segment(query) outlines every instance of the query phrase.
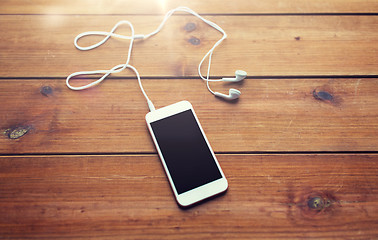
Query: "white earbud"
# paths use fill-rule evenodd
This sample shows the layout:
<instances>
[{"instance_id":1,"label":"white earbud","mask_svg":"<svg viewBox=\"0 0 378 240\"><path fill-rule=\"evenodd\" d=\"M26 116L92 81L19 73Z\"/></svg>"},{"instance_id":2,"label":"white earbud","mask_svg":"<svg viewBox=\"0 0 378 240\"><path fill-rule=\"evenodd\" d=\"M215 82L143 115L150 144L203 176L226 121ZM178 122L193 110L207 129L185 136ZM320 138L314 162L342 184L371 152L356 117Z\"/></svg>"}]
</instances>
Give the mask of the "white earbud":
<instances>
[{"instance_id":1,"label":"white earbud","mask_svg":"<svg viewBox=\"0 0 378 240\"><path fill-rule=\"evenodd\" d=\"M222 78L222 81L231 82L237 82L241 81L246 78L247 74L245 71L241 70L236 70L235 73L235 78Z\"/></svg>"},{"instance_id":2,"label":"white earbud","mask_svg":"<svg viewBox=\"0 0 378 240\"><path fill-rule=\"evenodd\" d=\"M208 83L210 82L208 80L207 84L208 88L215 96L220 97L227 100L234 100L239 98L241 94L241 93L239 90L231 88L230 90L229 88L229 93L228 95L217 92L213 92L210 88ZM223 78L220 80L217 81L235 82L238 82L244 80L247 75L247 73L245 71L241 70L237 70L235 73L235 78Z\"/></svg>"},{"instance_id":3,"label":"white earbud","mask_svg":"<svg viewBox=\"0 0 378 240\"><path fill-rule=\"evenodd\" d=\"M217 92L214 92L214 94L215 96L223 98L227 100L234 100L239 98L241 94L241 92L239 90L231 88L230 90L229 88L229 93L228 95Z\"/></svg>"}]
</instances>

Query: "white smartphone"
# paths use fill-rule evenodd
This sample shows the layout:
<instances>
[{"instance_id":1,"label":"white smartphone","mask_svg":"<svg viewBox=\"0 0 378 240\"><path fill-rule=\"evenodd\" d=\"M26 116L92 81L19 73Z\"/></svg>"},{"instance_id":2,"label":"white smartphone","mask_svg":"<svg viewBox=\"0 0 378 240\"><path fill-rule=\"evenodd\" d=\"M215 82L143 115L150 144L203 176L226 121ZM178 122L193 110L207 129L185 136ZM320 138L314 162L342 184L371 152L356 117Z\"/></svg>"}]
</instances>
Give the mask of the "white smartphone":
<instances>
[{"instance_id":1,"label":"white smartphone","mask_svg":"<svg viewBox=\"0 0 378 240\"><path fill-rule=\"evenodd\" d=\"M179 205L186 207L203 200L226 191L228 187L228 183L222 171L214 153L205 135L191 104L187 101L182 101L147 113L146 120L148 127L157 150L176 199Z\"/></svg>"}]
</instances>

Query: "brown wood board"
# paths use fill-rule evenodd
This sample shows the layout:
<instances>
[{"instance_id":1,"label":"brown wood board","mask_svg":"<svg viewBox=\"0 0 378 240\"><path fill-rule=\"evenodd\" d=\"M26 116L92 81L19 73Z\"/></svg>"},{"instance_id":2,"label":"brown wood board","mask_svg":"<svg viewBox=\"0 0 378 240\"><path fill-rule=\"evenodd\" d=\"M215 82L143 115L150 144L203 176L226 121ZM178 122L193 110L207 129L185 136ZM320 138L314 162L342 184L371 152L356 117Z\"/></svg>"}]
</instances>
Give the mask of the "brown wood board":
<instances>
[{"instance_id":1,"label":"brown wood board","mask_svg":"<svg viewBox=\"0 0 378 240\"><path fill-rule=\"evenodd\" d=\"M250 76L302 76L377 75L378 63L378 16L209 16L208 18L223 27L229 37L215 50L211 71L211 76L232 76L237 69L246 70ZM7 33L0 36L0 67L1 77L66 77L73 72L89 70L108 69L125 62L129 44L128 40L111 39L101 47L90 51L79 51L73 44L74 38L81 32L94 30L109 31L118 21L126 19L133 22L137 34L146 34L152 32L162 20L160 16L100 16L30 15L1 15L0 20L0 31ZM205 54L222 35L192 16L173 16L161 32L149 39L135 41L130 63L137 68L142 76L167 77L198 77L197 67L200 61ZM103 38L94 36L81 39L78 43L86 47ZM125 25L116 32L122 34L129 34L129 29ZM128 70L114 76L134 76ZM207 69L205 61L203 72Z\"/></svg>"},{"instance_id":2,"label":"brown wood board","mask_svg":"<svg viewBox=\"0 0 378 240\"><path fill-rule=\"evenodd\" d=\"M302 155L282 154L272 155L218 155L219 161L229 181L229 189L226 194L208 202L187 210L180 209L176 204L157 155L83 156L44 156L0 157L0 234L3 238L54 239L126 239L208 239L212 238L233 239L280 238L301 239L305 238L372 239L377 236L377 208L378 174L376 164L378 159L376 154Z\"/></svg>"},{"instance_id":3,"label":"brown wood board","mask_svg":"<svg viewBox=\"0 0 378 240\"><path fill-rule=\"evenodd\" d=\"M5 14L126 14L164 14L169 10L181 6L187 6L202 14L274 14L317 13L378 13L378 3L374 0L336 0L324 1L280 0L266 0L262 1L256 0L237 0L229 1L209 0L205 1L197 0L162 0L158 1L154 0L142 0L134 1L130 0L116 1L98 0L94 2L90 0L77 0L73 1L57 0L35 0L31 1L23 0L2 0L1 4L0 13Z\"/></svg>"},{"instance_id":4,"label":"brown wood board","mask_svg":"<svg viewBox=\"0 0 378 240\"><path fill-rule=\"evenodd\" d=\"M142 79L145 89L157 108L183 100L189 100L192 104L215 152L320 151L375 151L378 144L378 114L376 93L377 79L364 79L246 79L243 83L235 84L211 83L212 89L226 93L231 86L242 91L242 95L238 101L231 103L216 98L208 92L204 82L199 79ZM48 79L20 80L0 80L0 128L2 133L0 137L0 150L2 154L24 153L151 153L156 151L152 143L144 118L148 110L146 102L135 79L108 79L97 87L79 92L67 89L64 79Z\"/></svg>"}]
</instances>

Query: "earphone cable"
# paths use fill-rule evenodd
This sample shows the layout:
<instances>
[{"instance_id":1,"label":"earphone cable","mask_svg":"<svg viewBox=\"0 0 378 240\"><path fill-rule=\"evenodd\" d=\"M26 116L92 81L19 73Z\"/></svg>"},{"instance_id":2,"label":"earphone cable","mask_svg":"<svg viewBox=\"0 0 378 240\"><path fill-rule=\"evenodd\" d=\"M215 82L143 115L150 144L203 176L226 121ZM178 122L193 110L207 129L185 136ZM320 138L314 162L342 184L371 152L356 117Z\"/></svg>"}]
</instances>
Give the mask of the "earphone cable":
<instances>
[{"instance_id":1,"label":"earphone cable","mask_svg":"<svg viewBox=\"0 0 378 240\"><path fill-rule=\"evenodd\" d=\"M148 97L142 85L140 75L136 68L129 64L130 61L133 44L135 37L135 32L132 24L128 21L123 21L118 22L112 29L110 32L105 32L93 31L85 32L80 34L75 38L74 43L75 47L83 51L87 50L91 50L98 47L103 44L111 37L115 37L123 39L129 39L130 41L128 52L127 60L124 64L120 64L116 66L109 70L82 71L74 73L68 76L66 80L66 84L70 89L75 90L82 90L87 89L96 85L103 81L107 76L113 73L118 73L122 71L126 68L130 68L135 74L137 78L139 86L143 94L147 101L150 111L156 110L152 102ZM105 74L102 77L95 81L83 86L77 87L73 87L69 82L71 78L77 76L82 75L86 75L101 74L101 73ZM105 35L106 37L102 40L90 46L84 47L78 45L78 40L81 38L90 35ZM125 24L129 25L131 31L131 35L130 37L122 35L116 34L114 32L121 24Z\"/></svg>"},{"instance_id":2,"label":"earphone cable","mask_svg":"<svg viewBox=\"0 0 378 240\"><path fill-rule=\"evenodd\" d=\"M222 38L218 40L202 59L198 66L198 73L202 80L206 81L207 87L210 92L214 94L209 85L209 81L222 81L222 79L217 80L209 79L211 62L212 55L215 49L223 40L227 38L225 31L216 24L210 21L205 19L201 16L189 8L185 7L178 7L169 11L168 11L163 20L156 30L146 35L139 34L135 36L134 27L130 22L125 20L120 21L112 28L110 32L96 31L90 31L81 33L76 36L74 40L74 44L77 49L84 51L91 50L100 46L106 42L110 37L114 37L122 39L130 40L127 59L125 63L115 66L109 70L81 71L70 74L66 79L66 86L72 90L83 90L94 86L100 83L108 76L113 73L118 73L122 71L126 68L132 69L137 77L140 88L147 101L150 111L156 110L151 101L148 97L142 85L139 73L134 66L129 65L134 39L146 39L160 32L167 21L172 14L177 11L187 12L197 17L210 26L214 28L223 34ZM77 87L73 87L70 83L71 78L81 75L93 75L95 74L104 74L102 77L86 85ZM89 36L92 35L96 35L105 36L105 38L95 44L85 47L83 47L78 44L78 40L83 37ZM122 24L126 24L130 27L131 35L127 36L114 33L117 28ZM201 72L201 66L207 57L209 58L206 79Z\"/></svg>"}]
</instances>

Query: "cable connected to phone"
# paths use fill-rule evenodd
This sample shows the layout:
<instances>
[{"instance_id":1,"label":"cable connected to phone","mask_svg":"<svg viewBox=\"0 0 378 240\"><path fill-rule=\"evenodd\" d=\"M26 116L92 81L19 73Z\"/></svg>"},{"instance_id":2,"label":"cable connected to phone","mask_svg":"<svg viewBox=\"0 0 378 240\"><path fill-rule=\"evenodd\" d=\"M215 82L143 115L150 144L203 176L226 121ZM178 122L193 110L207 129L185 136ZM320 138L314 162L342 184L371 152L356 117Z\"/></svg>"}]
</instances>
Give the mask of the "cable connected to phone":
<instances>
[{"instance_id":1,"label":"cable connected to phone","mask_svg":"<svg viewBox=\"0 0 378 240\"><path fill-rule=\"evenodd\" d=\"M227 81L226 78L212 80L214 79L209 79L211 62L212 55L215 49L223 40L227 38L227 35L223 29L216 24L204 18L189 8L187 7L178 7L169 11L168 11L163 20L160 24L157 29L150 33L145 35L139 34L135 34L134 28L131 22L124 20L120 21L112 28L110 32L98 31L90 31L81 33L75 37L74 44L77 49L84 51L91 50L100 46L106 42L111 37L130 40L127 58L124 64L119 64L108 70L81 71L70 74L66 79L66 83L67 87L73 90L82 90L90 88L100 83L112 73L118 73L128 68L134 72L137 78L141 90L148 103L149 110L151 111L156 110L152 102L148 97L142 85L139 73L135 67L129 64L131 57L132 49L134 40L139 39L146 39L160 32L166 22L172 14L178 11L190 13L203 21L223 34L222 38L217 41L213 46L205 55L200 62L198 66L198 73L202 80L206 81L207 89L213 94L217 96L226 98L229 96L212 91L209 85L210 81L218 82L219 81ZM71 78L81 75L93 75L96 74L104 74L102 77L86 85L75 87L70 84ZM92 35L105 36L104 39L92 45L84 47L78 44L78 40L83 37L90 36ZM128 36L114 33L118 27L123 24L127 24L130 28L132 35ZM201 72L201 66L207 57L209 58L206 77L203 76ZM239 92L237 98L240 94L239 90L233 89ZM243 71L242 71L245 76L247 74ZM231 88L230 90L230 94L231 96Z\"/></svg>"}]
</instances>

